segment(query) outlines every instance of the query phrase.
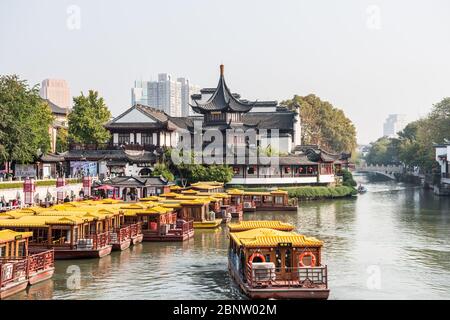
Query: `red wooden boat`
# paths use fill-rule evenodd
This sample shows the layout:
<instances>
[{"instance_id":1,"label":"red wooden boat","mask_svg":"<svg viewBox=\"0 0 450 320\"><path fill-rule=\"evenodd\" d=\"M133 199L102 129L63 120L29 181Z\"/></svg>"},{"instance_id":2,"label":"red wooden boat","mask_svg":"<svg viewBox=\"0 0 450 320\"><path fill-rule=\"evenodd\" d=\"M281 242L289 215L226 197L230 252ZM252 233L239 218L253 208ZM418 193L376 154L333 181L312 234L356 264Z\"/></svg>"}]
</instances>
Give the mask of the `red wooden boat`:
<instances>
[{"instance_id":1,"label":"red wooden boat","mask_svg":"<svg viewBox=\"0 0 450 320\"><path fill-rule=\"evenodd\" d=\"M119 251L125 250L129 248L131 244L132 241L131 236L131 227L129 226L122 226L124 227L115 228L110 234L110 243L112 246L112 250Z\"/></svg>"},{"instance_id":2,"label":"red wooden boat","mask_svg":"<svg viewBox=\"0 0 450 320\"><path fill-rule=\"evenodd\" d=\"M53 276L54 270L54 257L53 250L50 250L35 254L29 254L28 249L28 239L32 236L32 232L17 232L10 230L0 230L0 300L26 289L27 285L32 285L49 279Z\"/></svg>"},{"instance_id":3,"label":"red wooden boat","mask_svg":"<svg viewBox=\"0 0 450 320\"><path fill-rule=\"evenodd\" d=\"M265 228L258 228L245 231L230 233L230 245L228 254L229 262L228 266L230 274L245 295L253 299L327 299L329 295L328 283L327 266L322 265L320 256L322 244L320 240L303 236L295 233Z\"/></svg>"},{"instance_id":4,"label":"red wooden boat","mask_svg":"<svg viewBox=\"0 0 450 320\"><path fill-rule=\"evenodd\" d=\"M293 199L289 200L288 193L287 191L279 190L268 192L258 192L248 191L244 192L243 201L244 206L243 207L243 212L268 211L297 211L298 207L297 199Z\"/></svg>"}]
</instances>

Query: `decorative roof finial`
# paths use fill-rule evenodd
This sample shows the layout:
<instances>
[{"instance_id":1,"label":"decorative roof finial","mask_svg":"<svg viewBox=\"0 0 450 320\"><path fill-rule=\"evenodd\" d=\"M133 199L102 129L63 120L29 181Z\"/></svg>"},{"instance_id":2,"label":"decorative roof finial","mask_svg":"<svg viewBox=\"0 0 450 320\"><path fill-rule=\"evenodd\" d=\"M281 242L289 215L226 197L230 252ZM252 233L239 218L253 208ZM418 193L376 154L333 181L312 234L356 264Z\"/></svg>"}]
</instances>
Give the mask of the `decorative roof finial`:
<instances>
[{"instance_id":1,"label":"decorative roof finial","mask_svg":"<svg viewBox=\"0 0 450 320\"><path fill-rule=\"evenodd\" d=\"M224 66L222 63L220 66L220 75L223 76L224 74Z\"/></svg>"}]
</instances>

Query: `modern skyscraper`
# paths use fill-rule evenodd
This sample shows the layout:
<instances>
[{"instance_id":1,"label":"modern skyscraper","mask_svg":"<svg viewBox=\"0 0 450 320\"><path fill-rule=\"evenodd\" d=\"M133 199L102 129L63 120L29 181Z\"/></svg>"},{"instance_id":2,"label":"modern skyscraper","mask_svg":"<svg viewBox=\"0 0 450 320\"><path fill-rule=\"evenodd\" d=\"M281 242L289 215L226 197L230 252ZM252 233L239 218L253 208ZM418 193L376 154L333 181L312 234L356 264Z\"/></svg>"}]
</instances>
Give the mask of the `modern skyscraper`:
<instances>
[{"instance_id":1,"label":"modern skyscraper","mask_svg":"<svg viewBox=\"0 0 450 320\"><path fill-rule=\"evenodd\" d=\"M190 83L189 79L183 78L178 78L177 81L182 84L181 85L181 116L185 117L196 114L192 111L192 110L189 104L193 103L192 102L191 95L199 93L201 88L199 86Z\"/></svg>"},{"instance_id":2,"label":"modern skyscraper","mask_svg":"<svg viewBox=\"0 0 450 320\"><path fill-rule=\"evenodd\" d=\"M407 124L407 122L406 115L402 114L393 114L389 115L385 122L383 126L383 135L387 137L393 138L397 137L398 132L403 130Z\"/></svg>"},{"instance_id":3,"label":"modern skyscraper","mask_svg":"<svg viewBox=\"0 0 450 320\"><path fill-rule=\"evenodd\" d=\"M66 81L61 79L44 79L42 83L40 91L40 95L43 99L47 99L56 105L62 108L70 108L71 102L70 90Z\"/></svg>"},{"instance_id":4,"label":"modern skyscraper","mask_svg":"<svg viewBox=\"0 0 450 320\"><path fill-rule=\"evenodd\" d=\"M171 75L164 73L160 73L157 81L136 81L131 91L132 95L132 105L141 104L156 108L163 111L169 115L177 117L182 116L188 116L190 108L189 106L190 100L190 96L195 93L199 92L199 86L191 85L187 79L183 78L178 78L177 80L173 80Z\"/></svg>"}]
</instances>

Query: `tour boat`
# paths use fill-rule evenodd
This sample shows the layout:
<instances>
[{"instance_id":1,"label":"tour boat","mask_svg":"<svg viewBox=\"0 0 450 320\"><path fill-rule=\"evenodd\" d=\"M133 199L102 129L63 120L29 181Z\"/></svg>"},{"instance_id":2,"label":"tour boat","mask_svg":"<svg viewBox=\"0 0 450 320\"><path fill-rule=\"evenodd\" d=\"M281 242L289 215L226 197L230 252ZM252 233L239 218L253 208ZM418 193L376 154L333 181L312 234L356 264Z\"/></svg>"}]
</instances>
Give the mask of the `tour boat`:
<instances>
[{"instance_id":1,"label":"tour boat","mask_svg":"<svg viewBox=\"0 0 450 320\"><path fill-rule=\"evenodd\" d=\"M367 190L364 186L360 185L359 185L357 190L358 192L358 193L362 194L367 192Z\"/></svg>"},{"instance_id":2,"label":"tour boat","mask_svg":"<svg viewBox=\"0 0 450 320\"><path fill-rule=\"evenodd\" d=\"M49 250L35 254L28 252L28 241L32 236L32 232L16 232L12 230L0 230L0 300L26 289L27 286L35 284L51 278L54 272L54 259L53 250Z\"/></svg>"},{"instance_id":3,"label":"tour boat","mask_svg":"<svg viewBox=\"0 0 450 320\"><path fill-rule=\"evenodd\" d=\"M180 202L181 208L179 211L179 214L181 218L188 221L193 220L193 227L200 229L209 229L218 228L222 223L222 219L216 219L214 211L209 211L209 199L203 199L200 197L194 200L186 199L183 197Z\"/></svg>"},{"instance_id":4,"label":"tour boat","mask_svg":"<svg viewBox=\"0 0 450 320\"><path fill-rule=\"evenodd\" d=\"M15 219L4 219L0 220L0 230L5 228L20 231L32 231L33 235L29 242L30 249L34 252L42 252L50 249L54 249L54 258L56 259L100 258L110 254L113 246L109 244L110 240L110 231L103 231L103 222L95 215L90 213L80 216L74 215L58 216L56 211L54 216L39 215L37 216L25 216Z\"/></svg>"},{"instance_id":5,"label":"tour boat","mask_svg":"<svg viewBox=\"0 0 450 320\"><path fill-rule=\"evenodd\" d=\"M192 238L194 234L193 221L185 221L177 218L177 213L174 209L174 207L182 207L177 203L171 205L168 203L159 205L147 203L140 203L121 207L123 208L125 215L125 223L139 223L143 237L143 241L184 241Z\"/></svg>"},{"instance_id":6,"label":"tour boat","mask_svg":"<svg viewBox=\"0 0 450 320\"><path fill-rule=\"evenodd\" d=\"M292 199L290 203L288 193L289 192L281 190L276 190L268 192L245 191L243 199L244 204L243 209L244 212L267 211L297 211L298 206L297 199Z\"/></svg>"},{"instance_id":7,"label":"tour boat","mask_svg":"<svg viewBox=\"0 0 450 320\"><path fill-rule=\"evenodd\" d=\"M282 231L266 228L257 228L239 232L230 232L230 242L228 254L230 275L245 295L253 299L327 299L329 295L327 270L327 266L322 265L321 256L322 241L312 237L307 237L294 232Z\"/></svg>"},{"instance_id":8,"label":"tour boat","mask_svg":"<svg viewBox=\"0 0 450 320\"><path fill-rule=\"evenodd\" d=\"M231 214L233 218L237 218L241 221L243 217L244 207L243 209L244 197L244 191L239 189L233 189L227 191L227 194L230 195L231 213Z\"/></svg>"}]
</instances>

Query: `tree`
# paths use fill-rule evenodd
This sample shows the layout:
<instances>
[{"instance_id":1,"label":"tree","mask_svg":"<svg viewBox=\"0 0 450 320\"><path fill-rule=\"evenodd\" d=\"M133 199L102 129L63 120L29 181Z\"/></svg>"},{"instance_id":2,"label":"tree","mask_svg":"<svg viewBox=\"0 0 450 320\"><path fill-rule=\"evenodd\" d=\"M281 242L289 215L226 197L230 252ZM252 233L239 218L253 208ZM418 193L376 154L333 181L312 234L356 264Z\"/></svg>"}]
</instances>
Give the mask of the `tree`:
<instances>
[{"instance_id":1,"label":"tree","mask_svg":"<svg viewBox=\"0 0 450 320\"><path fill-rule=\"evenodd\" d=\"M351 120L346 117L344 112L340 109L336 108L328 102L322 100L316 96L311 94L304 97L295 95L292 99L281 102L281 104L293 111L300 113L302 128L302 137L301 135L302 144L316 144L330 151L339 152L352 152L356 146L356 130Z\"/></svg>"},{"instance_id":2,"label":"tree","mask_svg":"<svg viewBox=\"0 0 450 320\"><path fill-rule=\"evenodd\" d=\"M372 143L372 147L369 153L366 157L366 161L370 164L394 164L401 163L410 168L419 167L422 172L431 172L436 165L435 156L435 151L433 147L433 143L444 143L450 139L450 98L445 98L433 106L430 113L426 117L410 123L398 134L398 138L391 138L383 137Z\"/></svg>"},{"instance_id":3,"label":"tree","mask_svg":"<svg viewBox=\"0 0 450 320\"><path fill-rule=\"evenodd\" d=\"M68 150L68 130L64 128L58 128L57 132L56 141L56 152L64 152Z\"/></svg>"},{"instance_id":4,"label":"tree","mask_svg":"<svg viewBox=\"0 0 450 320\"><path fill-rule=\"evenodd\" d=\"M54 119L51 111L48 105L39 95L39 86L29 87L26 81L20 79L15 75L0 76L0 161L23 163L32 163L40 153L46 153L50 148L50 140L49 129Z\"/></svg>"},{"instance_id":5,"label":"tree","mask_svg":"<svg viewBox=\"0 0 450 320\"><path fill-rule=\"evenodd\" d=\"M111 119L111 114L102 97L99 97L97 91L89 90L88 96L84 96L82 92L80 96L74 98L74 107L68 117L69 129L69 140L77 143L90 144L100 144L108 142L110 138L110 132L103 126Z\"/></svg>"},{"instance_id":6,"label":"tree","mask_svg":"<svg viewBox=\"0 0 450 320\"><path fill-rule=\"evenodd\" d=\"M398 140L392 138L386 137L382 137L377 140L371 144L370 152L366 155L365 159L368 164L375 165L395 165L399 163L398 156Z\"/></svg>"},{"instance_id":7,"label":"tree","mask_svg":"<svg viewBox=\"0 0 450 320\"><path fill-rule=\"evenodd\" d=\"M174 180L174 176L173 174L167 167L164 163L156 163L154 167L154 172L153 170L152 176L156 177L160 177L161 176L168 181L172 181Z\"/></svg>"}]
</instances>

